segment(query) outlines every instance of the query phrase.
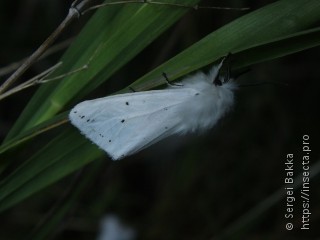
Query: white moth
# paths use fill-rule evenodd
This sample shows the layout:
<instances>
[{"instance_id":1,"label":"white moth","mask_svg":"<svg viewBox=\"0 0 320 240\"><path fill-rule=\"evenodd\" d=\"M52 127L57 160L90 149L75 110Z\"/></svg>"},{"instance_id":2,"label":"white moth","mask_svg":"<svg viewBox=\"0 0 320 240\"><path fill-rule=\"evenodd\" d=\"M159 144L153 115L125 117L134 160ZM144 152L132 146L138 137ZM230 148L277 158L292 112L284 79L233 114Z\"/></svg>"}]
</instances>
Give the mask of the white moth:
<instances>
[{"instance_id":1,"label":"white moth","mask_svg":"<svg viewBox=\"0 0 320 240\"><path fill-rule=\"evenodd\" d=\"M233 103L235 83L231 81L227 81L219 76L219 71L222 65L223 61L218 65L213 67L207 75L201 72L199 72L182 80L178 85L171 85L165 89L121 94L82 102L74 107L71 111L69 115L72 124L76 126L81 132L94 143L109 154L114 161L136 153L149 146L165 138L174 134L184 134L188 132L202 132L214 126L219 119L229 110Z\"/></svg>"}]
</instances>

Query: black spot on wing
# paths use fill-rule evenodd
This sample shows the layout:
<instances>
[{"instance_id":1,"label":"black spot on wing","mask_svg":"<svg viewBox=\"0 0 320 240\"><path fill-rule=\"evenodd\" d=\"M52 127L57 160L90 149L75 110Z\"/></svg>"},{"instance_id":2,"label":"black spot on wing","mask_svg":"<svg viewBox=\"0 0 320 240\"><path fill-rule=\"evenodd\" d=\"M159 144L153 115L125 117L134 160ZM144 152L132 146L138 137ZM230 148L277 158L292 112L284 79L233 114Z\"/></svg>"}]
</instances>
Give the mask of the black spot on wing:
<instances>
[{"instance_id":1,"label":"black spot on wing","mask_svg":"<svg viewBox=\"0 0 320 240\"><path fill-rule=\"evenodd\" d=\"M126 105L129 105L129 102L126 102Z\"/></svg>"},{"instance_id":2,"label":"black spot on wing","mask_svg":"<svg viewBox=\"0 0 320 240\"><path fill-rule=\"evenodd\" d=\"M124 123L126 121L123 119L122 118L121 123Z\"/></svg>"}]
</instances>

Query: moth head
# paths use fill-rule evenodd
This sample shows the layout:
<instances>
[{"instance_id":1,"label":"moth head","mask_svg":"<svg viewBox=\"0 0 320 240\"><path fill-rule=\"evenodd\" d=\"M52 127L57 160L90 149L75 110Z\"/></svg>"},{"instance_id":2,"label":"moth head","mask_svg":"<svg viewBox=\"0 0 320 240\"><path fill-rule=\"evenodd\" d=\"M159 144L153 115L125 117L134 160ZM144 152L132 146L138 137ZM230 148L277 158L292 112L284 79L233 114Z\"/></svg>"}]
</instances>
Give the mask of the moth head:
<instances>
[{"instance_id":1,"label":"moth head","mask_svg":"<svg viewBox=\"0 0 320 240\"><path fill-rule=\"evenodd\" d=\"M215 86L221 86L226 83L230 80L230 77L229 76L225 77L227 76L219 76L219 73L214 80L213 83Z\"/></svg>"},{"instance_id":2,"label":"moth head","mask_svg":"<svg viewBox=\"0 0 320 240\"><path fill-rule=\"evenodd\" d=\"M221 86L226 83L229 82L231 77L230 76L230 67L226 67L228 68L224 70L226 71L220 71L221 69L220 67L213 81L213 84L216 86Z\"/></svg>"}]
</instances>

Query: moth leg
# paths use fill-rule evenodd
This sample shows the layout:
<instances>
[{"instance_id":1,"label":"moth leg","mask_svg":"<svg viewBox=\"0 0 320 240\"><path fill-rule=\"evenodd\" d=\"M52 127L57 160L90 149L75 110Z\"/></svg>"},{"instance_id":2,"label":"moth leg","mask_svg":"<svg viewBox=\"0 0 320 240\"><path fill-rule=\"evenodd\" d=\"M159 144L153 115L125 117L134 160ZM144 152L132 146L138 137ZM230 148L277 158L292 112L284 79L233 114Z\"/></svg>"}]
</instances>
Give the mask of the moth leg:
<instances>
[{"instance_id":1,"label":"moth leg","mask_svg":"<svg viewBox=\"0 0 320 240\"><path fill-rule=\"evenodd\" d=\"M128 88L133 92L136 92L133 88L129 86Z\"/></svg>"},{"instance_id":2,"label":"moth leg","mask_svg":"<svg viewBox=\"0 0 320 240\"><path fill-rule=\"evenodd\" d=\"M183 86L183 84L175 83L171 83L168 78L166 73L164 71L162 74L166 81L169 86Z\"/></svg>"}]
</instances>

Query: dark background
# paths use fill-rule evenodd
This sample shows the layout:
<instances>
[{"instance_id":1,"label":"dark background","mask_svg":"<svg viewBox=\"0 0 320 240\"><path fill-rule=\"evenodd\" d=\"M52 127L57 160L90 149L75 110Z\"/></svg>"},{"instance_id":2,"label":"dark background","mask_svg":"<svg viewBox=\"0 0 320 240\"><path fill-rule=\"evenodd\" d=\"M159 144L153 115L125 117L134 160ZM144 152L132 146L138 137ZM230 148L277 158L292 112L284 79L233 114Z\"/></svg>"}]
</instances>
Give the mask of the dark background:
<instances>
[{"instance_id":1,"label":"dark background","mask_svg":"<svg viewBox=\"0 0 320 240\"><path fill-rule=\"evenodd\" d=\"M217 124L215 128L203 135L171 138L122 161L114 162L107 158L93 162L83 169L35 195L0 216L1 227L0 232L1 239L24 239L52 208L53 204L61 198L66 190L65 186L73 180L77 184L82 181L81 177L96 168L100 169L90 179L85 190L51 237L55 239L94 239L97 234L100 219L104 214L111 213L117 214L124 222L136 229L139 239L211 239L222 234L228 233L235 239L315 239L319 236L320 212L319 206L320 194L318 190L319 178L314 178L310 184L311 212L311 229L306 231L299 230L301 223L301 200L299 196L300 189L295 189L294 230L290 232L285 230L285 198L279 200L269 208L264 201L279 189L283 188L286 156L289 152L294 154L295 178L302 169L302 137L306 134L310 136L311 158L311 166L319 162L319 60L320 47L312 49L274 60L251 66L251 71L239 78L239 84L271 81L289 84L285 86L280 84L241 88L236 91L236 103L231 112ZM103 86L87 97L90 98L104 96L125 86L221 26L245 13L228 11L200 10L190 12L116 74ZM22 59L32 53L39 45L54 29L66 15L69 3L65 1L55 1L26 0L22 1L0 1L0 27L2 32L0 58L1 68ZM3 139L19 115L37 87L34 87L12 96L0 102L0 139ZM239 233L232 233L230 228L239 218L260 204L266 211L253 220ZM203 1L204 5L240 7L247 6L253 10L274 1ZM21 81L29 78L55 63L64 51L60 51L34 65L24 76ZM58 42L69 39L77 34L87 19L83 18L71 25ZM0 77L4 80L8 75Z\"/></svg>"}]
</instances>

